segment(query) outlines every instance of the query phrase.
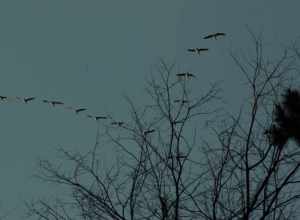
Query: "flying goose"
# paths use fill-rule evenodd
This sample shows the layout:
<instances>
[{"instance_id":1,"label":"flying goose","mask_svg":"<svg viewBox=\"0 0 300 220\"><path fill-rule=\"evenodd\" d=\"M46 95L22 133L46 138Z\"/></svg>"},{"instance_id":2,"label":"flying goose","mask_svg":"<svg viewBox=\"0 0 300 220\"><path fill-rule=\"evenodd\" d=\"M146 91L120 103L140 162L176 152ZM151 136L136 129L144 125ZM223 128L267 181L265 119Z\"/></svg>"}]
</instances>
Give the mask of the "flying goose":
<instances>
[{"instance_id":1,"label":"flying goose","mask_svg":"<svg viewBox=\"0 0 300 220\"><path fill-rule=\"evenodd\" d=\"M83 111L86 111L88 109L86 108L78 108L80 109L75 109L75 113L77 114Z\"/></svg>"},{"instance_id":2,"label":"flying goose","mask_svg":"<svg viewBox=\"0 0 300 220\"><path fill-rule=\"evenodd\" d=\"M65 103L58 101L53 101L47 100L43 100L44 103L47 103L52 104L53 107L55 107L55 105L62 105Z\"/></svg>"},{"instance_id":3,"label":"flying goose","mask_svg":"<svg viewBox=\"0 0 300 220\"><path fill-rule=\"evenodd\" d=\"M187 72L183 73L179 73L175 75L178 77L178 80L186 79L195 78L196 76L194 74Z\"/></svg>"},{"instance_id":4,"label":"flying goose","mask_svg":"<svg viewBox=\"0 0 300 220\"><path fill-rule=\"evenodd\" d=\"M206 48L191 48L186 51L190 52L197 53L200 55L201 52L207 51L210 49Z\"/></svg>"},{"instance_id":5,"label":"flying goose","mask_svg":"<svg viewBox=\"0 0 300 220\"><path fill-rule=\"evenodd\" d=\"M198 54L200 55L200 52L208 51L210 49L206 48L196 48Z\"/></svg>"},{"instance_id":6,"label":"flying goose","mask_svg":"<svg viewBox=\"0 0 300 220\"><path fill-rule=\"evenodd\" d=\"M210 34L202 38L205 39L209 39L213 38L217 39L217 37L221 36L225 36L226 34L222 32L218 32L216 33Z\"/></svg>"},{"instance_id":7,"label":"flying goose","mask_svg":"<svg viewBox=\"0 0 300 220\"><path fill-rule=\"evenodd\" d=\"M23 99L25 103L27 103L34 100L36 98L34 97L27 97L29 98L25 98Z\"/></svg>"},{"instance_id":8,"label":"flying goose","mask_svg":"<svg viewBox=\"0 0 300 220\"><path fill-rule=\"evenodd\" d=\"M114 121L116 122L111 122L111 125L116 125L121 126L125 123L121 121Z\"/></svg>"},{"instance_id":9,"label":"flying goose","mask_svg":"<svg viewBox=\"0 0 300 220\"><path fill-rule=\"evenodd\" d=\"M0 96L0 99L3 100L7 99L9 97L5 96Z\"/></svg>"}]
</instances>

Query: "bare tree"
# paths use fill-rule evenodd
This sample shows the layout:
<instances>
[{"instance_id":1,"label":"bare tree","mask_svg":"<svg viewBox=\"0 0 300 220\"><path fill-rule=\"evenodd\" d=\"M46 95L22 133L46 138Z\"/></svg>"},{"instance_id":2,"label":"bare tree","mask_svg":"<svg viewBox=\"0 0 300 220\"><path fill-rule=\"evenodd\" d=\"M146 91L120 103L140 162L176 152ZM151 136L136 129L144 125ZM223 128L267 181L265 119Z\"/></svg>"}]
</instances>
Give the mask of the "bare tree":
<instances>
[{"instance_id":1,"label":"bare tree","mask_svg":"<svg viewBox=\"0 0 300 220\"><path fill-rule=\"evenodd\" d=\"M299 160L299 146L294 143L288 143L288 140L299 135L295 133L295 128L289 129L296 123L289 123L289 128L286 122L281 120L282 109L279 107L281 102L280 95L286 88L288 84L289 75L295 68L295 57L289 50L285 50L282 56L275 61L268 60L263 53L263 46L262 39L251 34L255 47L254 57L241 59L238 55L232 54L233 59L245 77L249 86L250 93L238 115L227 114L214 130L220 144L206 144L207 162L210 169L209 182L206 192L202 197L198 205L203 204L208 219L292 219L292 214L296 214L293 209L299 197ZM292 109L296 111L288 111L294 119L300 114L292 107L285 109L291 103L289 98L283 101L285 110ZM204 211L199 209L199 213Z\"/></svg>"},{"instance_id":2,"label":"bare tree","mask_svg":"<svg viewBox=\"0 0 300 220\"><path fill-rule=\"evenodd\" d=\"M294 70L295 57L287 49L279 59L271 62L264 57L262 39L251 34L255 47L254 59L240 59L238 55L232 54L233 59L246 78L250 94L237 116L226 112L217 122L213 121L205 128L214 132L217 141L209 141L199 135L196 128L203 122L215 119L222 109L214 108L214 101L220 100L220 88L214 83L206 93L194 95L191 91L190 83L196 82L197 78L178 78L173 65L169 66L161 61L158 70L158 78L153 76L148 80L147 91L152 103L143 107L137 107L130 98L126 97L129 106L131 118L128 122L112 119L108 122L98 121L103 133L97 132L96 145L86 155L60 150L64 157L64 166L57 166L46 160L40 161L39 179L64 185L70 194L51 203L44 200L39 200L28 204L29 216L35 216L41 219L116 219L124 220L149 219L169 220L196 219L218 220L245 219L292 219L299 195L299 143L289 142L293 138L298 141L297 129L290 130L282 120L282 108L289 109L283 113L294 119L299 115L287 97L281 101L280 94L287 88L290 71ZM110 159L113 165L108 169L104 169L100 151L104 151L106 147L115 149L116 159ZM67 171L66 161L72 162L71 168ZM292 127L297 124L289 123Z\"/></svg>"}]
</instances>

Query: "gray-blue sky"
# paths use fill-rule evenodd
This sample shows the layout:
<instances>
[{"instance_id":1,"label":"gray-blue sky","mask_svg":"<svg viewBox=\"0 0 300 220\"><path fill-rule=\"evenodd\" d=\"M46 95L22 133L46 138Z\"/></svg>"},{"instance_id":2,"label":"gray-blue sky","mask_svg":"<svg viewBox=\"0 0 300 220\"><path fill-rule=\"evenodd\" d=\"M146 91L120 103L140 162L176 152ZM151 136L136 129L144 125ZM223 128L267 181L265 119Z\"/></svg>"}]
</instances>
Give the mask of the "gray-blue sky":
<instances>
[{"instance_id":1,"label":"gray-blue sky","mask_svg":"<svg viewBox=\"0 0 300 220\"><path fill-rule=\"evenodd\" d=\"M300 3L293 1L276 1L266 0L244 1L230 0L226 1L208 0L201 1L191 0L146 1L136 0L43 0L1 0L0 5L0 25L1 29L0 40L0 95L19 96L36 96L42 98L54 98L64 101L70 105L88 107L92 113L112 112L116 117L126 117L125 103L121 96L123 92L130 94L141 104L143 99L141 92L144 87L146 75L150 73L150 66L156 63L159 56L169 61L176 61L180 70L188 70L198 73L202 87L216 80L224 80L225 95L231 100L241 100L243 96L235 97L241 78L228 54L229 48L249 48L249 38L244 25L248 25L256 31L262 31L266 42L270 43L270 50L276 53L282 45L296 39L300 34L298 27ZM88 148L94 143L95 123L60 109L54 109L36 102L29 105L13 103L0 105L0 128L1 138L0 171L2 175L0 192L2 205L5 210L21 203L20 198L24 199L47 191L46 187L30 178L35 170L35 161L37 157L55 158L54 148L62 146L72 149ZM211 48L210 53L202 57L192 56L186 52L186 48L194 46L206 46ZM205 41L201 39L205 34L217 31L225 31L229 36L219 41Z\"/></svg>"}]
</instances>

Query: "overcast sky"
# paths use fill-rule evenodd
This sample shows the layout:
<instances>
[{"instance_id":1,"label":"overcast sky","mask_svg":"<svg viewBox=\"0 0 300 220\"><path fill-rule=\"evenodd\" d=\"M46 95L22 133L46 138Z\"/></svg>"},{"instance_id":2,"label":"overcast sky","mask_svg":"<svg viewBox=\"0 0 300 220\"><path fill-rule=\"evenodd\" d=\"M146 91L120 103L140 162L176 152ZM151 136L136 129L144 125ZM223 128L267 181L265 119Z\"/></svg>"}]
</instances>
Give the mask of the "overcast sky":
<instances>
[{"instance_id":1,"label":"overcast sky","mask_svg":"<svg viewBox=\"0 0 300 220\"><path fill-rule=\"evenodd\" d=\"M56 99L75 107L87 107L90 113L97 114L108 112L119 118L126 117L126 106L121 94L128 94L135 98L136 103L143 104L143 91L146 76L150 73L151 66L155 65L160 57L171 63L176 61L178 70L195 72L198 76L200 89L217 80L224 80L224 96L238 104L242 98L242 93L236 91L241 88L241 75L229 55L229 49L248 49L251 45L246 28L246 24L256 33L262 32L269 47L270 54L275 55L286 45L300 36L299 21L300 1L260 0L245 1L231 0L222 1L212 0L124 0L0 0L0 95L25 97L34 96L39 99L27 105L12 101L0 104L0 143L1 147L0 160L1 183L0 192L0 204L4 211L23 204L22 200L50 192L45 186L31 177L36 170L36 161L37 157L54 159L56 154L55 150L60 146L73 150L89 148L94 143L96 124L80 115L41 103L40 99ZM210 47L210 52L205 56L192 56L185 51L190 47ZM217 31L226 32L227 36L219 41L206 41L201 38L205 35ZM7 219L18 219L18 214Z\"/></svg>"}]
</instances>

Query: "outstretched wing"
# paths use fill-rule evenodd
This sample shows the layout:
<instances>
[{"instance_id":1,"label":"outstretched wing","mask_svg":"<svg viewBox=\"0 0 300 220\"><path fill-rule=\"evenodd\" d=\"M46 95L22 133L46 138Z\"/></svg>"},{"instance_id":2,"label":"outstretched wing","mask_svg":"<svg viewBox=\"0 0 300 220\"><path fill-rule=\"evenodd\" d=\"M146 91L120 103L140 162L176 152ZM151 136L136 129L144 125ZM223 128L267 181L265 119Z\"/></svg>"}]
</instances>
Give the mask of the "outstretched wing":
<instances>
[{"instance_id":1,"label":"outstretched wing","mask_svg":"<svg viewBox=\"0 0 300 220\"><path fill-rule=\"evenodd\" d=\"M95 119L98 120L103 119L107 119L107 117L105 116L95 116Z\"/></svg>"},{"instance_id":2,"label":"outstretched wing","mask_svg":"<svg viewBox=\"0 0 300 220\"><path fill-rule=\"evenodd\" d=\"M220 36L225 36L226 34L222 32L217 32L215 35L215 37Z\"/></svg>"},{"instance_id":3,"label":"outstretched wing","mask_svg":"<svg viewBox=\"0 0 300 220\"><path fill-rule=\"evenodd\" d=\"M64 103L60 101L50 101L50 102L53 106L56 105L63 105Z\"/></svg>"},{"instance_id":4,"label":"outstretched wing","mask_svg":"<svg viewBox=\"0 0 300 220\"><path fill-rule=\"evenodd\" d=\"M208 51L210 49L206 48L196 48L197 50L197 52L200 56L200 52Z\"/></svg>"},{"instance_id":5,"label":"outstretched wing","mask_svg":"<svg viewBox=\"0 0 300 220\"><path fill-rule=\"evenodd\" d=\"M75 112L77 113L88 110L85 108L78 108L80 109L76 109Z\"/></svg>"},{"instance_id":6,"label":"outstretched wing","mask_svg":"<svg viewBox=\"0 0 300 220\"><path fill-rule=\"evenodd\" d=\"M195 78L196 76L195 75L191 73L187 73L187 76L188 78L191 77Z\"/></svg>"},{"instance_id":7,"label":"outstretched wing","mask_svg":"<svg viewBox=\"0 0 300 220\"><path fill-rule=\"evenodd\" d=\"M121 121L115 121L110 123L112 124L110 125L116 125L121 126L125 123Z\"/></svg>"},{"instance_id":8,"label":"outstretched wing","mask_svg":"<svg viewBox=\"0 0 300 220\"><path fill-rule=\"evenodd\" d=\"M215 37L215 34L210 34L204 37L202 38L205 39L209 39Z\"/></svg>"},{"instance_id":9,"label":"outstretched wing","mask_svg":"<svg viewBox=\"0 0 300 220\"><path fill-rule=\"evenodd\" d=\"M210 49L206 48L197 48L197 51L208 51Z\"/></svg>"},{"instance_id":10,"label":"outstretched wing","mask_svg":"<svg viewBox=\"0 0 300 220\"><path fill-rule=\"evenodd\" d=\"M36 98L34 97L27 97L29 98L24 98L24 102L26 103L30 101L32 101Z\"/></svg>"},{"instance_id":11,"label":"outstretched wing","mask_svg":"<svg viewBox=\"0 0 300 220\"><path fill-rule=\"evenodd\" d=\"M192 48L187 49L188 52L196 52L196 49Z\"/></svg>"},{"instance_id":12,"label":"outstretched wing","mask_svg":"<svg viewBox=\"0 0 300 220\"><path fill-rule=\"evenodd\" d=\"M176 75L178 79L179 80L183 80L185 78L186 74L184 73L180 73L176 74Z\"/></svg>"}]
</instances>

